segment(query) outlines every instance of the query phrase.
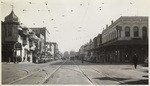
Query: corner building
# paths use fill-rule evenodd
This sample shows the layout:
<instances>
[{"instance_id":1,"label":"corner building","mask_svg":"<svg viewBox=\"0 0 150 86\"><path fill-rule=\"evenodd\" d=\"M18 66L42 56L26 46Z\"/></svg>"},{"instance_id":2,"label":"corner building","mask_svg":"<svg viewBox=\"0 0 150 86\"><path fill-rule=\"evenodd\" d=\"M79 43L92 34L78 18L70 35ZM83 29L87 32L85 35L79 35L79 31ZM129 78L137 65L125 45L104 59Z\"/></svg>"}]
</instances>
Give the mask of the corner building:
<instances>
[{"instance_id":1,"label":"corner building","mask_svg":"<svg viewBox=\"0 0 150 86\"><path fill-rule=\"evenodd\" d=\"M11 61L18 62L26 62L26 61L30 62L34 62L35 57L34 59L33 57L37 54L36 52L39 48L40 47L36 45L39 45L40 40L39 39L31 29L25 26L21 23L20 22L18 17L14 14L13 9L10 14L7 16L5 18L4 23L2 20L1 24L2 22L2 34L1 32L2 36L2 62L13 62Z\"/></svg>"},{"instance_id":2,"label":"corner building","mask_svg":"<svg viewBox=\"0 0 150 86\"><path fill-rule=\"evenodd\" d=\"M100 47L101 49L101 53L105 54L104 55L104 62L132 62L134 53L135 54L137 54L139 61L140 62L144 62L144 61L148 56L148 17L138 16L132 17L128 16L125 16L121 17L114 22L112 21L111 25L110 26L106 25L106 29L102 31L102 43Z\"/></svg>"}]
</instances>

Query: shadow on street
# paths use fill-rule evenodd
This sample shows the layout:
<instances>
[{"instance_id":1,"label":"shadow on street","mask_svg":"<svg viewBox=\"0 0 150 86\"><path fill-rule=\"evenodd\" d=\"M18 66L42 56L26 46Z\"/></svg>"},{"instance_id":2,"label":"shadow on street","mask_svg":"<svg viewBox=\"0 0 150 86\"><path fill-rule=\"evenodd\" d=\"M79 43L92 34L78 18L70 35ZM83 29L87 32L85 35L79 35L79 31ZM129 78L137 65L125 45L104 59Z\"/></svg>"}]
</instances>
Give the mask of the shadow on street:
<instances>
[{"instance_id":1,"label":"shadow on street","mask_svg":"<svg viewBox=\"0 0 150 86\"><path fill-rule=\"evenodd\" d=\"M131 81L125 82L125 84L134 85L138 85L136 84L141 85L148 85L148 79L141 79L143 80Z\"/></svg>"},{"instance_id":2,"label":"shadow on street","mask_svg":"<svg viewBox=\"0 0 150 86\"><path fill-rule=\"evenodd\" d=\"M95 77L97 78L93 78L93 79L106 80L110 80L114 81L118 80L121 81L131 79L129 78L122 78L112 77L114 78L106 77Z\"/></svg>"}]
</instances>

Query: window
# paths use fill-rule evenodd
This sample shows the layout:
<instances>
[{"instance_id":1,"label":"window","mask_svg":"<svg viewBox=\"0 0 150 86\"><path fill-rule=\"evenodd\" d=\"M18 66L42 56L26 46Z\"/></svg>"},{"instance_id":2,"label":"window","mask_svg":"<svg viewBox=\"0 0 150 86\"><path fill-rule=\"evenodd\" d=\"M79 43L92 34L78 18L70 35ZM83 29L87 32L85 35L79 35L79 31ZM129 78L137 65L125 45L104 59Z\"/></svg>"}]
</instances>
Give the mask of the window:
<instances>
[{"instance_id":1,"label":"window","mask_svg":"<svg viewBox=\"0 0 150 86\"><path fill-rule=\"evenodd\" d=\"M147 35L147 27L143 27L142 30L143 35L143 39L146 40L148 38Z\"/></svg>"},{"instance_id":2,"label":"window","mask_svg":"<svg viewBox=\"0 0 150 86\"><path fill-rule=\"evenodd\" d=\"M114 32L112 32L112 39L114 39Z\"/></svg>"},{"instance_id":3,"label":"window","mask_svg":"<svg viewBox=\"0 0 150 86\"><path fill-rule=\"evenodd\" d=\"M139 29L136 25L133 29L134 33L134 37L138 37L139 35Z\"/></svg>"},{"instance_id":4,"label":"window","mask_svg":"<svg viewBox=\"0 0 150 86\"><path fill-rule=\"evenodd\" d=\"M118 31L117 34L118 32L118 37L121 37L122 26L118 26Z\"/></svg>"},{"instance_id":5,"label":"window","mask_svg":"<svg viewBox=\"0 0 150 86\"><path fill-rule=\"evenodd\" d=\"M115 39L115 30L113 33L113 39Z\"/></svg>"},{"instance_id":6,"label":"window","mask_svg":"<svg viewBox=\"0 0 150 86\"><path fill-rule=\"evenodd\" d=\"M114 34L116 39L117 36L115 35L117 35L116 32L115 30Z\"/></svg>"},{"instance_id":7,"label":"window","mask_svg":"<svg viewBox=\"0 0 150 86\"><path fill-rule=\"evenodd\" d=\"M127 25L127 27L125 27L125 37L129 37L130 35L130 29Z\"/></svg>"}]
</instances>

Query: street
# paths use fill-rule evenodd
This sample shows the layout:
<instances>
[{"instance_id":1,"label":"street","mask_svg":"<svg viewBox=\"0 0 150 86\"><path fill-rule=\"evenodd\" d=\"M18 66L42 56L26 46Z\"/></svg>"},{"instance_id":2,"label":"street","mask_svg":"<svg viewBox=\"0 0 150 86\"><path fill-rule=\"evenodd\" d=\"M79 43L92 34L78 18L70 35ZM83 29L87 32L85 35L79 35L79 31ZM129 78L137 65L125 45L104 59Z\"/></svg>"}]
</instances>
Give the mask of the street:
<instances>
[{"instance_id":1,"label":"street","mask_svg":"<svg viewBox=\"0 0 150 86\"><path fill-rule=\"evenodd\" d=\"M135 84L147 84L148 86L148 67L144 67L140 65L138 65L137 69L134 69L133 65L131 64L122 64L98 63L93 63L85 62L83 63L79 60L56 60L58 61L54 61L46 63L40 64L26 63L12 64L14 63L7 64L9 63L2 63L2 84L27 84L45 84L66 85L119 85L124 84L122 85Z\"/></svg>"}]
</instances>

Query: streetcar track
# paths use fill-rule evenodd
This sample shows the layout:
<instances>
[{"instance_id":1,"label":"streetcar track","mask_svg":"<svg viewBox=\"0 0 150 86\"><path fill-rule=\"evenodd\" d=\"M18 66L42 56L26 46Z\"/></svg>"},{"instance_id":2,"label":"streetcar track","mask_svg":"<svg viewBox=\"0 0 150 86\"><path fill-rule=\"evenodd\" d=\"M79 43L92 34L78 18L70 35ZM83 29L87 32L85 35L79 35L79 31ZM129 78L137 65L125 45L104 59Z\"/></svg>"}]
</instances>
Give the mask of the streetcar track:
<instances>
[{"instance_id":1,"label":"streetcar track","mask_svg":"<svg viewBox=\"0 0 150 86\"><path fill-rule=\"evenodd\" d=\"M38 71L31 73L28 74L15 80L11 82L8 83L11 84L12 84L16 82L24 79L30 76L32 76L32 75L37 73L41 71L42 70L38 70Z\"/></svg>"},{"instance_id":2,"label":"streetcar track","mask_svg":"<svg viewBox=\"0 0 150 86\"><path fill-rule=\"evenodd\" d=\"M63 69L67 69L73 71L77 71L75 72L81 73L81 71L76 70L69 68L60 68Z\"/></svg>"},{"instance_id":3,"label":"streetcar track","mask_svg":"<svg viewBox=\"0 0 150 86\"><path fill-rule=\"evenodd\" d=\"M29 73L29 71L25 69L22 71L25 71L28 75Z\"/></svg>"},{"instance_id":4,"label":"streetcar track","mask_svg":"<svg viewBox=\"0 0 150 86\"><path fill-rule=\"evenodd\" d=\"M75 64L74 60L73 62L81 72L90 83L92 86L93 84L93 83L91 79L85 74L77 64Z\"/></svg>"},{"instance_id":5,"label":"streetcar track","mask_svg":"<svg viewBox=\"0 0 150 86\"><path fill-rule=\"evenodd\" d=\"M48 66L45 67L40 69L37 69L37 71L29 73L29 71L25 69L22 71L26 71L27 73L28 74L24 76L14 80L14 81L9 82L8 84L14 84L14 83L22 80L35 74L44 70L44 69L50 67ZM46 73L46 69L45 71L47 77L49 75ZM47 79L46 76L45 79ZM39 81L38 83L40 83Z\"/></svg>"},{"instance_id":6,"label":"streetcar track","mask_svg":"<svg viewBox=\"0 0 150 86\"><path fill-rule=\"evenodd\" d=\"M16 82L24 79L30 76L32 76L32 75L37 73L41 71L45 72L46 75L45 75L44 79L41 80L36 83L37 84L46 84L49 80L49 79L54 77L55 73L60 69L66 69L81 73L82 74L83 74L85 78L89 81L92 86L93 84L93 82L84 72L74 61L70 61L73 63L74 63L74 64L79 70L80 71L69 68L62 68L62 64L63 66L65 64L67 60L66 61L62 63L59 67L53 67L51 68L56 68L52 73L50 74L48 74L44 68L47 68L50 66L46 67L43 68L38 70L38 71L31 73L29 73L29 71L25 69L22 71L26 71L27 73L27 75L13 81L8 84L12 84ZM100 72L94 68L89 66L90 68L99 74L102 74L118 82L120 83L118 84L124 84L126 83L122 81L110 76L107 74L103 72Z\"/></svg>"},{"instance_id":7,"label":"streetcar track","mask_svg":"<svg viewBox=\"0 0 150 86\"><path fill-rule=\"evenodd\" d=\"M103 72L100 73L99 71L94 68L93 68L89 66L92 70L96 71L97 73L101 75L102 74L103 74L108 77L118 82L120 83L118 84L122 84L126 85L125 82L124 82L113 77L111 77L107 74ZM92 82L93 81L89 78L87 77L89 76L86 76L86 74L82 71L80 67L78 65L79 68L83 73L87 78ZM75 62L74 61L74 63L75 63Z\"/></svg>"},{"instance_id":8,"label":"streetcar track","mask_svg":"<svg viewBox=\"0 0 150 86\"><path fill-rule=\"evenodd\" d=\"M62 63L57 69L52 72L49 76L45 77L45 79L39 83L37 84L46 84L49 80L49 79L53 77L54 75L60 68L65 62L66 64L66 61Z\"/></svg>"},{"instance_id":9,"label":"streetcar track","mask_svg":"<svg viewBox=\"0 0 150 86\"><path fill-rule=\"evenodd\" d=\"M107 74L103 72L100 73L99 71L91 67L89 67L98 73L98 74L102 74L101 73L110 78L118 82L120 83L118 84L124 84L125 86L125 82L119 80L113 77L111 77Z\"/></svg>"},{"instance_id":10,"label":"streetcar track","mask_svg":"<svg viewBox=\"0 0 150 86\"><path fill-rule=\"evenodd\" d=\"M85 78L89 81L91 85L93 84L89 77L77 66L74 62L71 63L74 63L80 71L75 70L70 68L62 68L62 65L65 65L63 64L67 62L66 61L61 65L48 77L43 83L44 84L45 84L50 80L48 79L53 78L54 74L60 69L66 69L77 72L83 74Z\"/></svg>"}]
</instances>

